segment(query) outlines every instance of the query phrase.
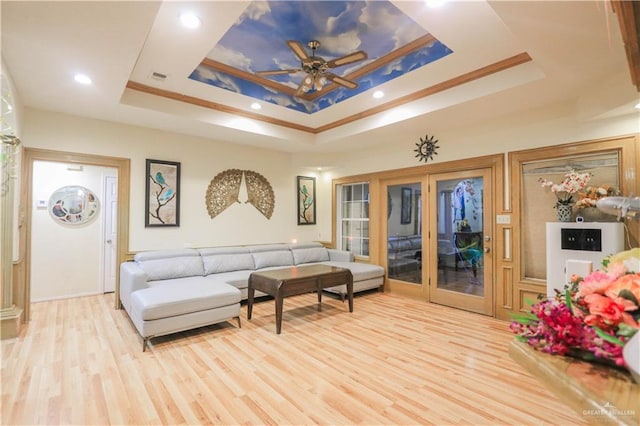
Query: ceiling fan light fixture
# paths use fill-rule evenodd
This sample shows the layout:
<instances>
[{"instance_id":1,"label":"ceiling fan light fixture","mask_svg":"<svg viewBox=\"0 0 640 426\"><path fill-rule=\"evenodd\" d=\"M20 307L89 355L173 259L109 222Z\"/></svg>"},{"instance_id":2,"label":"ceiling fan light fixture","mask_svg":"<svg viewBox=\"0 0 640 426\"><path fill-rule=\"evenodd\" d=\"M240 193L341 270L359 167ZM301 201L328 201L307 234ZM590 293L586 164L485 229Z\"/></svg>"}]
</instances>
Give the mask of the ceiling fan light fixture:
<instances>
[{"instance_id":1,"label":"ceiling fan light fixture","mask_svg":"<svg viewBox=\"0 0 640 426\"><path fill-rule=\"evenodd\" d=\"M367 59L367 53L363 51L358 51L327 62L326 60L319 56L315 56L315 52L320 46L319 40L312 40L307 44L311 51L311 56L309 56L301 43L295 40L288 40L286 43L300 61L300 68L260 71L255 73L262 76L292 74L303 71L307 74L300 83L294 97L302 93L306 93L313 89L316 91L322 90L330 81L340 86L350 89L358 88L358 84L346 78L341 77L328 71L333 68L349 64Z\"/></svg>"},{"instance_id":2,"label":"ceiling fan light fixture","mask_svg":"<svg viewBox=\"0 0 640 426\"><path fill-rule=\"evenodd\" d=\"M322 76L316 76L314 80L314 89L317 91L321 91L324 86L326 83L326 78Z\"/></svg>"}]
</instances>

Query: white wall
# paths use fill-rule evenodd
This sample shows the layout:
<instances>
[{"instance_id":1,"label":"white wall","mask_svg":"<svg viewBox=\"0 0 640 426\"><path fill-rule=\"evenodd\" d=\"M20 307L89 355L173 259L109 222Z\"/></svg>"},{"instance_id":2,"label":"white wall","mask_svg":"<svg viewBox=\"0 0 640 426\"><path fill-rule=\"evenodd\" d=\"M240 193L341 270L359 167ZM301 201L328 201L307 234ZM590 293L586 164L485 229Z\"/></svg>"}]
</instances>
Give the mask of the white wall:
<instances>
[{"instance_id":1,"label":"white wall","mask_svg":"<svg viewBox=\"0 0 640 426\"><path fill-rule=\"evenodd\" d=\"M129 247L133 251L155 249L264 243L319 240L330 240L331 184L330 175L292 165L290 154L126 125L27 108L25 112L23 141L26 147L131 158L130 233ZM254 171L263 175L271 184L275 194L275 209L270 221L250 204L235 204L213 219L209 217L205 202L205 195L210 182L218 173L231 168ZM181 199L179 227L144 228L145 162L147 158L181 162ZM317 176L317 225L298 226L296 214L296 175Z\"/></svg>"},{"instance_id":2,"label":"white wall","mask_svg":"<svg viewBox=\"0 0 640 426\"><path fill-rule=\"evenodd\" d=\"M66 163L35 161L33 169L33 196L31 238L31 301L36 301L99 293L101 266L102 228L101 223L104 217L103 203L104 199L103 177L107 175L117 176L117 170L112 168L84 165L82 171L68 171ZM53 219L46 207L38 207L38 200L48 202L53 192L66 185L80 185L90 190L97 195L100 205L96 218L88 223L79 225L64 225Z\"/></svg>"}]
</instances>

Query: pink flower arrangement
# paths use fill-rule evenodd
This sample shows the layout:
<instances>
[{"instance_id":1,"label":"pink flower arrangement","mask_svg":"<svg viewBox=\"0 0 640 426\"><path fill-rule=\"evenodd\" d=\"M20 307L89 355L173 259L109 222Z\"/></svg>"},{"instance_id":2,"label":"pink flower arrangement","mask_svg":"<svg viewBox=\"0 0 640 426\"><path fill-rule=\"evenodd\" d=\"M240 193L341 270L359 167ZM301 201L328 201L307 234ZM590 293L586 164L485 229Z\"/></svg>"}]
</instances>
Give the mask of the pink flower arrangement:
<instances>
[{"instance_id":1,"label":"pink flower arrangement","mask_svg":"<svg viewBox=\"0 0 640 426\"><path fill-rule=\"evenodd\" d=\"M601 185L597 187L593 187L589 186L583 191L578 191L577 195L579 198L575 205L578 208L596 207L597 201L603 197L614 196L619 193L612 187L608 185Z\"/></svg>"},{"instance_id":2,"label":"pink flower arrangement","mask_svg":"<svg viewBox=\"0 0 640 426\"><path fill-rule=\"evenodd\" d=\"M578 356L587 360L601 360L625 367L622 351L624 345L640 328L640 248L635 248L609 257L603 261L603 270L594 271L586 277L573 276L570 285L566 286L564 294L557 294L555 298L543 300L533 304L530 313L513 315L514 319L510 327L520 340L543 352L552 354Z\"/></svg>"},{"instance_id":3,"label":"pink flower arrangement","mask_svg":"<svg viewBox=\"0 0 640 426\"><path fill-rule=\"evenodd\" d=\"M542 187L550 187L551 191L556 195L559 204L569 204L573 202L573 195L582 189L585 188L592 175L588 172L584 173L578 173L573 170L566 174L563 181L555 185L553 182L543 178L537 179L541 183Z\"/></svg>"}]
</instances>

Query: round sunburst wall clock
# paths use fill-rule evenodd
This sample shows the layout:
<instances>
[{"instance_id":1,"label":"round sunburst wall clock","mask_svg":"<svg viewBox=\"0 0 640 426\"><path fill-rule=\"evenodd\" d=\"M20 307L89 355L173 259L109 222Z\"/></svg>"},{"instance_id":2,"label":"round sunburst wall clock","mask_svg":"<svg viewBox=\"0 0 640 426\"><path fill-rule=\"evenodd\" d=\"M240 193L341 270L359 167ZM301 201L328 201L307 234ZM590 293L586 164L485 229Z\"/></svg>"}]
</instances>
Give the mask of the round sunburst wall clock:
<instances>
[{"instance_id":1,"label":"round sunburst wall clock","mask_svg":"<svg viewBox=\"0 0 640 426\"><path fill-rule=\"evenodd\" d=\"M433 160L433 155L437 155L437 149L439 148L437 144L439 140L435 140L435 136L431 136L425 135L424 139L421 137L419 142L416 143L416 149L414 150L416 153L415 157L416 157L421 161L425 161L425 163L429 159Z\"/></svg>"}]
</instances>

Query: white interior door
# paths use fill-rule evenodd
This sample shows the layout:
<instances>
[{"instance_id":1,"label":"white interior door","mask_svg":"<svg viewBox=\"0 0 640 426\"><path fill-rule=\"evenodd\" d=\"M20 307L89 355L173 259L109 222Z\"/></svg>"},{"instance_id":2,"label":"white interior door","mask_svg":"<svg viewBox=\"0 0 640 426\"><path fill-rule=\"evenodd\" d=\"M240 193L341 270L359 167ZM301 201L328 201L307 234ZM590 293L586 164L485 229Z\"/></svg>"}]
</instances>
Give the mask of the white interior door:
<instances>
[{"instance_id":1,"label":"white interior door","mask_svg":"<svg viewBox=\"0 0 640 426\"><path fill-rule=\"evenodd\" d=\"M117 259L117 189L118 185L116 176L105 176L104 206L103 210L104 214L103 258L104 259L103 270L103 292L115 292Z\"/></svg>"}]
</instances>

